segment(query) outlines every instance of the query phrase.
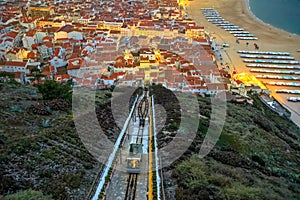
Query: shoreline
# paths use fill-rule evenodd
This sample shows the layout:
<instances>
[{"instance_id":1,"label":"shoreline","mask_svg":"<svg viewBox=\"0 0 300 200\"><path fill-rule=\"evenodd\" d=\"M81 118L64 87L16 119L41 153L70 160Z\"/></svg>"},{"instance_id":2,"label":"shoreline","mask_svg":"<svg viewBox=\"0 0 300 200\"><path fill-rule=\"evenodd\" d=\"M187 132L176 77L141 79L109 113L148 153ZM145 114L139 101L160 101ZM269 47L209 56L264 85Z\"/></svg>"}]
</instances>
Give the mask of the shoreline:
<instances>
[{"instance_id":1,"label":"shoreline","mask_svg":"<svg viewBox=\"0 0 300 200\"><path fill-rule=\"evenodd\" d=\"M262 25L266 26L270 29L274 29L276 32L276 30L287 34L295 37L299 37L297 38L300 39L300 35L299 35L295 33L290 32L284 29L277 27L266 22L261 19L255 15L251 9L250 2L250 0L240 0L245 4L244 6L247 13L248 11L248 15L253 19L257 21ZM242 25L241 27L243 27ZM299 47L300 49L300 46Z\"/></svg>"},{"instance_id":2,"label":"shoreline","mask_svg":"<svg viewBox=\"0 0 300 200\"><path fill-rule=\"evenodd\" d=\"M269 27L273 29L278 29L279 31L286 32L288 34L290 34L294 36L298 36L299 37L300 35L296 33L293 33L281 28L277 27L266 22L261 19L254 14L251 8L250 4L250 0L244 0L248 9L249 13L253 19L254 17L255 19L255 20L259 21L259 22L264 24Z\"/></svg>"},{"instance_id":3,"label":"shoreline","mask_svg":"<svg viewBox=\"0 0 300 200\"><path fill-rule=\"evenodd\" d=\"M253 43L257 43L260 47L260 51L288 51L296 60L300 61L300 52L296 51L300 49L300 36L291 33L271 25L264 22L253 14L249 4L249 0L226 0L221 1L217 0L194 0L189 2L187 8L188 15L200 25L203 25L206 31L216 37L217 44L225 42L231 46L223 50L223 62L229 63L231 68L237 71L238 73L245 72L249 74L255 75L246 65L240 57L236 50L254 50ZM213 8L217 10L224 19L243 28L251 33L255 34L258 39L257 41L249 41L250 45L248 46L245 45L246 41L240 41L240 44L236 44L236 38L226 31L211 23L206 20L201 11L201 8ZM286 96L275 92L276 89L281 89L285 88L292 89L299 89L294 87L270 86L266 86L272 93L271 97L273 97L292 113L291 120L300 127L300 103L295 103L287 101ZM261 80L262 82L267 80Z\"/></svg>"}]
</instances>

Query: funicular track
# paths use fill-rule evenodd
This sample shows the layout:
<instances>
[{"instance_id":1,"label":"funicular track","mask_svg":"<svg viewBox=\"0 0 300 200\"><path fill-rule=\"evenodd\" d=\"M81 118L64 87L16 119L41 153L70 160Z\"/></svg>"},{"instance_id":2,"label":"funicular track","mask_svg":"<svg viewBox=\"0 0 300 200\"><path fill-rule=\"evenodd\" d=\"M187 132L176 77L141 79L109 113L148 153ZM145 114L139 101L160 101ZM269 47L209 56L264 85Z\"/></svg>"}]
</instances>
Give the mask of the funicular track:
<instances>
[{"instance_id":1,"label":"funicular track","mask_svg":"<svg viewBox=\"0 0 300 200\"><path fill-rule=\"evenodd\" d=\"M153 179L153 176L158 176L152 173L153 167L158 163L155 159L157 155L153 157L152 153L155 149L155 145L153 145L153 141L154 137L152 131L155 131L155 121L153 122L154 107L153 98L149 97L148 88L145 89L142 95L136 97L129 106L130 113L118 138L113 152L108 160L107 165L99 177L98 185L94 190L94 195L91 199L95 200L100 199L120 199L131 200L135 199L142 200L146 199L150 200L155 199L152 187L156 185L154 181L159 178ZM120 167L124 168L126 166L126 172L116 171L113 169ZM116 150L123 147L118 154ZM147 173L140 173L145 169ZM126 158L126 163L122 162ZM156 193L155 196L159 197Z\"/></svg>"},{"instance_id":2,"label":"funicular track","mask_svg":"<svg viewBox=\"0 0 300 200\"><path fill-rule=\"evenodd\" d=\"M148 116L149 110L148 92L145 90L143 97L139 102L138 105L137 110L139 121L138 130L135 142L137 144L142 144L142 141L144 136L143 132L144 134L145 121ZM128 200L134 200L136 196L136 192L138 179L138 173L128 173L127 185L126 189L125 198L123 199Z\"/></svg>"},{"instance_id":3,"label":"funicular track","mask_svg":"<svg viewBox=\"0 0 300 200\"><path fill-rule=\"evenodd\" d=\"M124 200L134 200L135 198L136 190L137 182L138 174L132 174L134 173L130 174L129 175L128 182L126 191Z\"/></svg>"}]
</instances>

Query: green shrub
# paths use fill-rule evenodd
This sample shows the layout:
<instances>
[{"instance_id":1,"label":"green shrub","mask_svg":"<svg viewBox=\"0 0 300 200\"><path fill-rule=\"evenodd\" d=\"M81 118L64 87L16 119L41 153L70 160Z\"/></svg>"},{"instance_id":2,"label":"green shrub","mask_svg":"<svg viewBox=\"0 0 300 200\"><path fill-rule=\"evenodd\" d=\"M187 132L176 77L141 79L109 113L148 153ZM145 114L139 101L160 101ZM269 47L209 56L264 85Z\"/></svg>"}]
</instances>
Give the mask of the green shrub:
<instances>
[{"instance_id":1,"label":"green shrub","mask_svg":"<svg viewBox=\"0 0 300 200\"><path fill-rule=\"evenodd\" d=\"M58 99L62 99L68 102L71 102L72 100L72 89L70 85L71 84L62 84L57 82L53 80L48 80L43 84L37 84L35 85L38 89L41 94L43 95L43 99L48 100Z\"/></svg>"},{"instance_id":2,"label":"green shrub","mask_svg":"<svg viewBox=\"0 0 300 200\"><path fill-rule=\"evenodd\" d=\"M175 131L178 130L179 127L178 124L174 121L169 125L167 130L171 131Z\"/></svg>"},{"instance_id":3,"label":"green shrub","mask_svg":"<svg viewBox=\"0 0 300 200\"><path fill-rule=\"evenodd\" d=\"M36 191L29 189L30 190L26 190L18 192L14 194L9 195L5 197L5 200L52 200L52 197L49 195L42 195L44 194L40 191Z\"/></svg>"},{"instance_id":4,"label":"green shrub","mask_svg":"<svg viewBox=\"0 0 300 200\"><path fill-rule=\"evenodd\" d=\"M43 190L52 195L52 198L56 200L61 199L68 199L68 194L66 190L66 186L63 182L59 181L59 182L52 179L52 180L48 182L43 185Z\"/></svg>"},{"instance_id":5,"label":"green shrub","mask_svg":"<svg viewBox=\"0 0 300 200\"><path fill-rule=\"evenodd\" d=\"M231 179L227 177L220 174L216 174L211 176L208 178L208 183L211 184L222 187L226 187L231 186Z\"/></svg>"},{"instance_id":6,"label":"green shrub","mask_svg":"<svg viewBox=\"0 0 300 200\"><path fill-rule=\"evenodd\" d=\"M191 160L189 161L184 161L178 165L177 165L175 169L177 174L181 177L185 177L181 181L184 187L189 188L197 188L207 184L207 178L204 171L203 166L203 162L202 164L201 160Z\"/></svg>"},{"instance_id":7,"label":"green shrub","mask_svg":"<svg viewBox=\"0 0 300 200\"><path fill-rule=\"evenodd\" d=\"M54 169L41 169L38 174L40 177L41 178L51 178L54 173L55 173Z\"/></svg>"},{"instance_id":8,"label":"green shrub","mask_svg":"<svg viewBox=\"0 0 300 200\"><path fill-rule=\"evenodd\" d=\"M227 199L234 200L254 200L261 199L262 195L262 193L261 189L256 188L252 187L247 187L243 185L234 185L233 187L229 188L225 188L223 191Z\"/></svg>"},{"instance_id":9,"label":"green shrub","mask_svg":"<svg viewBox=\"0 0 300 200\"><path fill-rule=\"evenodd\" d=\"M237 151L240 152L244 152L244 148L240 141L238 137L234 135L228 133L224 130L220 136L218 140L217 145L221 147L228 147L232 148Z\"/></svg>"},{"instance_id":10,"label":"green shrub","mask_svg":"<svg viewBox=\"0 0 300 200\"><path fill-rule=\"evenodd\" d=\"M64 182L68 184L70 187L75 188L79 188L80 186L81 179L82 177L82 173L68 173L64 175L63 178Z\"/></svg>"}]
</instances>

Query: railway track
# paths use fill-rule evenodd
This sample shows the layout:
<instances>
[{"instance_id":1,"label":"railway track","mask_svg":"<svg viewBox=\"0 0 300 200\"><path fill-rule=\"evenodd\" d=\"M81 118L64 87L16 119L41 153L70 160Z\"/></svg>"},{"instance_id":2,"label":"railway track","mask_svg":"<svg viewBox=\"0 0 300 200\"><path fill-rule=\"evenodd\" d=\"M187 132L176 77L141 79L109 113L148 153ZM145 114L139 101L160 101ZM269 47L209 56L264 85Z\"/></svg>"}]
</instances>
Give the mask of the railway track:
<instances>
[{"instance_id":1,"label":"railway track","mask_svg":"<svg viewBox=\"0 0 300 200\"><path fill-rule=\"evenodd\" d=\"M126 190L125 196L124 200L133 200L135 199L136 191L137 184L138 174L129 174L127 187Z\"/></svg>"},{"instance_id":2,"label":"railway track","mask_svg":"<svg viewBox=\"0 0 300 200\"><path fill-rule=\"evenodd\" d=\"M110 160L111 161L110 168L114 168L114 164L121 167L126 167L126 174L117 172L116 174L111 176L107 182L101 180L107 180L107 176L103 176L109 173L105 171L101 174L100 182L95 190L95 193L92 199L123 199L127 200L142 199L152 199L152 186L153 188L152 179L152 161L147 161L151 157L145 155L148 151L152 152L149 145L153 143L148 132L152 132L152 101L149 99L148 90L145 89L144 94L136 98L135 102L129 107L131 111L127 119L118 139L118 143L116 149L121 145L126 149L128 148L129 152L123 154L126 158L126 162L120 162L112 163L113 159L116 155L115 152ZM142 170L148 170L148 173L140 174ZM131 121L133 122L129 131L128 127ZM113 183L106 187L107 183L112 181ZM147 177L150 173L150 182ZM149 187L151 194L149 197ZM120 191L116 190L118 187ZM123 141L120 139L125 138Z\"/></svg>"},{"instance_id":3,"label":"railway track","mask_svg":"<svg viewBox=\"0 0 300 200\"><path fill-rule=\"evenodd\" d=\"M148 116L149 110L149 104L147 92L146 90L143 97L140 101L138 105L137 111L139 120L138 131L134 143L138 144L142 144L143 140L144 134L145 121ZM137 186L138 173L129 173L128 176L126 191L124 200L133 200L135 199Z\"/></svg>"}]
</instances>

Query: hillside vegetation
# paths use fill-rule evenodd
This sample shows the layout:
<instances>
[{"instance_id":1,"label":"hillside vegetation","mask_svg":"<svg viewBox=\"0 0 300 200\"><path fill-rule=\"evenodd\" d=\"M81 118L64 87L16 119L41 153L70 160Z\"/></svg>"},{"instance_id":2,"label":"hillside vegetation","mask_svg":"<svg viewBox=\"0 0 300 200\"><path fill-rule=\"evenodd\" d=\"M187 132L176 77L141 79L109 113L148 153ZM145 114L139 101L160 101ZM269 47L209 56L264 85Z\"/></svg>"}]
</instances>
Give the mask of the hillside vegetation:
<instances>
[{"instance_id":1,"label":"hillside vegetation","mask_svg":"<svg viewBox=\"0 0 300 200\"><path fill-rule=\"evenodd\" d=\"M246 104L227 103L226 120L222 133L216 145L209 155L203 158L199 158L198 153L209 126L211 109L211 99L207 97L198 97L200 116L199 127L195 138L191 145L181 157L170 166L163 169L164 177L164 187L167 199L180 199L184 200L209 199L298 199L300 192L300 151L299 141L300 131L291 121L282 118L267 108L257 97L253 95L254 105ZM42 95L36 87L2 83L0 87L0 193L8 199L23 199L31 195L39 199L84 199L88 193L101 165L87 150L80 139L74 125L70 102L70 95L61 95L59 100L55 96L47 94L47 89L41 87ZM177 133L180 122L180 108L175 96L169 91L161 87L154 87L150 90L155 96L155 102L165 108L166 116L164 127L158 134L160 148L167 145ZM111 91L96 91L95 107L99 123L111 141L115 141L120 130L114 121L112 114L110 101ZM59 88L60 93L71 89L67 86L61 87L49 82L49 87ZM186 97L187 104L190 98ZM122 94L118 97L122 99Z\"/></svg>"},{"instance_id":2,"label":"hillside vegetation","mask_svg":"<svg viewBox=\"0 0 300 200\"><path fill-rule=\"evenodd\" d=\"M226 116L226 120L221 134L216 145L210 153L204 158L200 158L198 153L208 129L210 120L211 108L211 97L198 97L200 114L201 116L197 134L191 146L179 160L164 169L164 183L167 199L180 199L184 200L205 199L282 199L299 199L300 189L300 139L300 129L290 121L279 116L263 104L256 95L253 96L254 104L252 105L245 103L240 104L236 103L227 103ZM178 111L175 106L171 106L167 97L168 91L160 88L154 88L160 91L156 99L166 105L166 110L172 108L169 113L173 113L171 122L179 118ZM173 139L172 138L177 132L169 121L169 127L167 120L165 128L158 135L160 139L159 144L161 148Z\"/></svg>"},{"instance_id":3,"label":"hillside vegetation","mask_svg":"<svg viewBox=\"0 0 300 200\"><path fill-rule=\"evenodd\" d=\"M49 199L50 197L54 199L84 199L89 191L96 175L101 166L91 154L86 149L76 131L72 116L70 103L65 99L57 99L49 94L49 100L41 95L36 87L28 86L21 86L14 84L0 84L0 91L0 162L0 195L12 194L19 191L22 193L6 197L9 199L19 199L16 197L25 196L34 193L28 189L39 191L46 196L40 198L42 199ZM61 92L71 91L66 84L63 87L50 83L53 90L57 89ZM48 89L49 93L52 91Z\"/></svg>"}]
</instances>

